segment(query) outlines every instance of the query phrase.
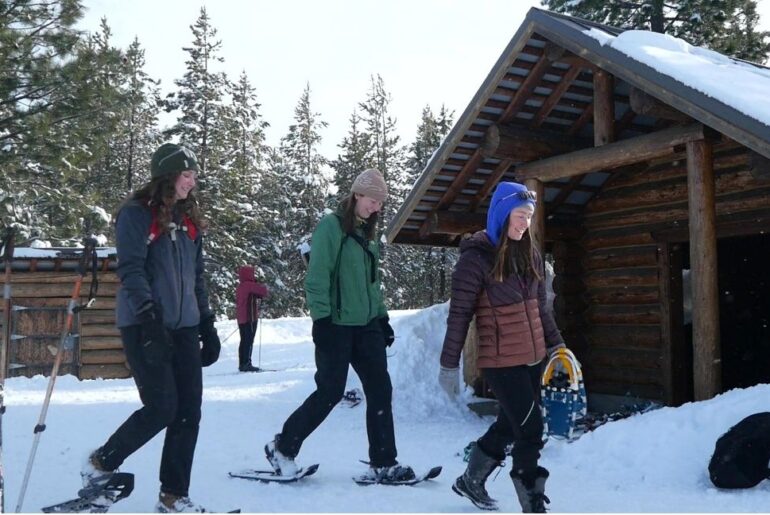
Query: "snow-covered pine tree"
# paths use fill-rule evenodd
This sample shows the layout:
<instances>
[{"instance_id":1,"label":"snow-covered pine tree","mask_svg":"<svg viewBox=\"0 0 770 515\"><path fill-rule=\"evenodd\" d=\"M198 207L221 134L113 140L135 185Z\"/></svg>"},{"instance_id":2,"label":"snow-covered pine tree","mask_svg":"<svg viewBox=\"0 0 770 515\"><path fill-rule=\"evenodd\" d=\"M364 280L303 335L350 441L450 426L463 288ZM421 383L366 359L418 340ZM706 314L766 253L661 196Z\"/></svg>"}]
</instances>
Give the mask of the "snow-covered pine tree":
<instances>
[{"instance_id":1,"label":"snow-covered pine tree","mask_svg":"<svg viewBox=\"0 0 770 515\"><path fill-rule=\"evenodd\" d=\"M311 104L311 87L307 84L294 111L294 123L290 125L288 133L281 139L280 150L286 174L283 178L284 184L282 188L286 192L291 204L286 212L289 222L288 233L282 234L282 258L287 264L286 275L283 279L287 290L280 293L300 301L294 314L302 313L301 307L304 296L303 284L305 267L297 249L302 242L309 240L318 221L324 215L325 203L330 182L325 171L328 161L320 154L321 130L329 124L321 119L321 114L314 111Z\"/></svg>"},{"instance_id":2,"label":"snow-covered pine tree","mask_svg":"<svg viewBox=\"0 0 770 515\"><path fill-rule=\"evenodd\" d=\"M110 198L103 191L110 191L110 185L119 181L120 172L112 161L110 143L118 125L126 96L120 89L122 61L122 52L111 44L111 31L105 19L101 19L100 30L75 44L74 56L62 70L62 81L57 92L66 100L67 108L73 115L60 118L58 113L49 112L45 121L57 116L55 123L45 123L47 137L36 143L41 165L35 177L41 184L37 187L31 205L40 213L44 214L48 229L41 236L57 245L79 244L82 237L83 217L89 216L93 210L104 211L103 199ZM91 228L98 234L109 228L101 217L97 217L101 226Z\"/></svg>"},{"instance_id":3,"label":"snow-covered pine tree","mask_svg":"<svg viewBox=\"0 0 770 515\"><path fill-rule=\"evenodd\" d=\"M161 142L161 135L157 128L158 118L162 103L159 88L159 81L153 79L145 72L145 51L136 37L125 53L123 70L124 76L122 87L126 94L125 112L121 118L114 142L116 158L123 173L121 191L127 193L149 180L149 163L152 154Z\"/></svg>"},{"instance_id":4,"label":"snow-covered pine tree","mask_svg":"<svg viewBox=\"0 0 770 515\"><path fill-rule=\"evenodd\" d=\"M330 164L335 173L333 183L336 188L336 197L340 198L348 193L356 176L362 171L375 166L373 145L371 135L361 128L362 120L358 112L355 108L349 119L350 126L347 135L338 146L342 151Z\"/></svg>"},{"instance_id":5,"label":"snow-covered pine tree","mask_svg":"<svg viewBox=\"0 0 770 515\"><path fill-rule=\"evenodd\" d=\"M767 60L770 49L770 33L758 30L759 15L756 10L757 1L753 0L642 0L631 1L623 0L542 0L542 4L551 10L627 29L644 29L667 34L683 39L696 46L705 46L727 55L762 63Z\"/></svg>"},{"instance_id":6,"label":"snow-covered pine tree","mask_svg":"<svg viewBox=\"0 0 770 515\"><path fill-rule=\"evenodd\" d=\"M371 76L370 88L364 101L359 104L372 147L372 164L383 173L389 189L388 199L380 215L380 228L383 232L385 227L405 198L411 185L405 175L404 160L404 151L396 130L396 121L390 114L391 95L386 89L382 76ZM381 239L381 245L383 284L387 306L392 309L400 309L412 306L414 299L410 298L405 284L402 280L402 276L414 260L414 252L405 246L395 245L386 247Z\"/></svg>"},{"instance_id":7,"label":"snow-covered pine tree","mask_svg":"<svg viewBox=\"0 0 770 515\"><path fill-rule=\"evenodd\" d=\"M41 0L36 2L4 2L0 7L0 120L0 225L16 224L22 238L42 235L45 237L52 227L52 216L40 205L53 206L55 202L46 200L50 197L56 197L60 194L48 185L53 173L52 162L58 166L62 164L44 145L51 137L51 128L80 115L80 106L73 103L66 85L75 49L82 36L75 26L83 13L81 2L74 0Z\"/></svg>"},{"instance_id":8,"label":"snow-covered pine tree","mask_svg":"<svg viewBox=\"0 0 770 515\"><path fill-rule=\"evenodd\" d=\"M266 149L264 129L269 125L262 118L256 93L244 71L236 84L232 84L230 92L231 103L223 113L223 123L226 130L224 137L228 156L227 166L220 171L218 202L210 207L211 224L216 226L216 252L210 252L221 266L210 268L209 273L213 282L219 286L222 295L217 304L230 318L234 317L234 292L237 285L237 267L243 265L255 265L258 277L264 276L260 263L259 235L264 233L264 214L256 199L261 177L264 171Z\"/></svg>"},{"instance_id":9,"label":"snow-covered pine tree","mask_svg":"<svg viewBox=\"0 0 770 515\"><path fill-rule=\"evenodd\" d=\"M179 112L176 124L164 131L166 138L177 137L180 143L190 148L196 153L200 169L198 184L203 212L208 216L209 228L207 232L206 251L210 263L207 269L212 306L221 315L232 302L234 282L234 269L238 263L227 261L226 254L232 242L224 227L230 219L222 214L227 207L222 196L223 178L234 158L228 143L228 107L224 100L231 86L228 78L224 72L215 70L218 64L225 61L219 54L222 44L216 37L217 33L204 7L201 7L199 16L191 27L193 41L191 46L182 48L188 53L187 68L183 78L174 81L179 90L166 97L166 110ZM215 270L228 271L218 275Z\"/></svg>"},{"instance_id":10,"label":"snow-covered pine tree","mask_svg":"<svg viewBox=\"0 0 770 515\"><path fill-rule=\"evenodd\" d=\"M259 187L255 196L255 200L263 230L253 235L256 257L256 264L271 292L269 298L262 304L264 316L277 317L301 313L304 305L304 292L299 295L287 280L296 270L297 253L294 247L295 236L291 228L291 221L286 215L294 206L293 193L285 180L291 170L279 149L268 148L265 166L259 182ZM303 279L306 272L303 269L300 274ZM284 251L289 241L288 250Z\"/></svg>"},{"instance_id":11,"label":"snow-covered pine tree","mask_svg":"<svg viewBox=\"0 0 770 515\"><path fill-rule=\"evenodd\" d=\"M456 250L444 247L438 248L427 246L407 246L411 257L407 267L402 270L402 277L399 282L411 290L407 295L417 303L409 307L421 307L445 301L448 297L447 276L451 271L457 256ZM426 105L423 109L415 140L409 147L405 171L409 184L413 184L422 172L433 154L451 128L453 115L442 105L438 115L434 115L430 106Z\"/></svg>"}]
</instances>

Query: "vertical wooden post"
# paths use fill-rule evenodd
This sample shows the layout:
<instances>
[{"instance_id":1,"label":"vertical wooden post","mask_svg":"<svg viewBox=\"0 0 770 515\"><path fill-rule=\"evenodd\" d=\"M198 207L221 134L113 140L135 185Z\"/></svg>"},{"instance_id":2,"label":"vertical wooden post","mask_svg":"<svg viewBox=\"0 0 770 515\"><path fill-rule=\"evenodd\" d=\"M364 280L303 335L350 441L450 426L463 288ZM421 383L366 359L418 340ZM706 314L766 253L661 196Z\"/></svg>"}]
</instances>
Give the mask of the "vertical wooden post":
<instances>
[{"instance_id":1,"label":"vertical wooden post","mask_svg":"<svg viewBox=\"0 0 770 515\"><path fill-rule=\"evenodd\" d=\"M537 197L537 204L531 224L530 229L530 234L533 242L542 257L544 256L545 246L545 211L544 186L542 182L536 179L527 179L524 184L528 189L535 192Z\"/></svg>"},{"instance_id":2,"label":"vertical wooden post","mask_svg":"<svg viewBox=\"0 0 770 515\"><path fill-rule=\"evenodd\" d=\"M593 117L594 135L594 143L596 147L614 141L614 130L615 114L613 93L614 85L613 76L604 70L598 69L594 73L593 77L594 97L594 113Z\"/></svg>"},{"instance_id":3,"label":"vertical wooden post","mask_svg":"<svg viewBox=\"0 0 770 515\"><path fill-rule=\"evenodd\" d=\"M694 395L695 401L712 398L721 391L721 367L717 264L715 184L711 144L706 139L686 143L688 185L690 260L692 277L693 351Z\"/></svg>"},{"instance_id":4,"label":"vertical wooden post","mask_svg":"<svg viewBox=\"0 0 770 515\"><path fill-rule=\"evenodd\" d=\"M683 257L683 252L680 245L662 241L658 246L659 292L661 311L662 365L664 393L664 399L667 405L678 406L687 401L688 383L691 377L690 371L685 368L687 361L683 323L683 283L682 279Z\"/></svg>"}]
</instances>

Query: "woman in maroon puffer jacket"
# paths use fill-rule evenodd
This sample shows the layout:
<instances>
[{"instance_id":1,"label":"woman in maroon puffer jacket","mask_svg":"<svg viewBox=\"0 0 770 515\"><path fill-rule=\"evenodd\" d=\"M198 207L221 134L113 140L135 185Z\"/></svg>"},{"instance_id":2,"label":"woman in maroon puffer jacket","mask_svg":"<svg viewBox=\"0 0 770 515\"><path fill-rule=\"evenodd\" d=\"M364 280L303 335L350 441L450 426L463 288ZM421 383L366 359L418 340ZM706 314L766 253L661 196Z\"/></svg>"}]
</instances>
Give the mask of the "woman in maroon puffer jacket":
<instances>
[{"instance_id":1,"label":"woman in maroon puffer jacket","mask_svg":"<svg viewBox=\"0 0 770 515\"><path fill-rule=\"evenodd\" d=\"M499 402L500 412L497 419L472 448L467 468L452 487L455 492L470 499L477 507L489 510L497 509L496 501L488 496L484 484L489 475L505 458L505 451L512 444L511 454L513 462L511 477L524 512L545 512L545 504L549 502L543 490L549 472L538 464L542 442L543 423L540 407L540 379L545 357L564 344L553 318L546 306L545 274L543 260L534 247L528 231L536 204L535 194L515 182L501 182L493 194L487 217L487 228L461 243L461 254L452 277L452 290L446 334L440 361L439 383L451 396L459 392L459 360L471 320L475 315L478 335L478 367Z\"/></svg>"}]
</instances>

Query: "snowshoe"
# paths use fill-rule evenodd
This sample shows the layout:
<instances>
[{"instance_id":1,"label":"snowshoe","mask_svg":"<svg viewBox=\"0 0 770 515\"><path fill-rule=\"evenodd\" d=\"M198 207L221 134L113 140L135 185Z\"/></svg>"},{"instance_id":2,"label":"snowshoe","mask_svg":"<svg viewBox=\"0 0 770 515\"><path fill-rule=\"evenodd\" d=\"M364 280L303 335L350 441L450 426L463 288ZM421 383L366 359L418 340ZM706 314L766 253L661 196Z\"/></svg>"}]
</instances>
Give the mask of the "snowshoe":
<instances>
[{"instance_id":1,"label":"snowshoe","mask_svg":"<svg viewBox=\"0 0 770 515\"><path fill-rule=\"evenodd\" d=\"M587 398L580 364L571 351L565 348L559 348L550 358L545 368L541 382L541 396L545 435L570 440L576 439L579 435L577 428L587 414Z\"/></svg>"},{"instance_id":2,"label":"snowshoe","mask_svg":"<svg viewBox=\"0 0 770 515\"><path fill-rule=\"evenodd\" d=\"M134 475L130 473L114 473L105 484L82 488L78 493L77 498L57 504L42 508L43 513L72 513L79 512L102 513L107 512L114 503L129 496L134 487Z\"/></svg>"},{"instance_id":3,"label":"snowshoe","mask_svg":"<svg viewBox=\"0 0 770 515\"><path fill-rule=\"evenodd\" d=\"M428 471L418 477L410 467L397 464L391 467L370 467L368 471L360 476L352 478L356 483L362 486L376 484L400 486L411 486L436 477L441 473L443 467L437 466L432 468Z\"/></svg>"},{"instance_id":4,"label":"snowshoe","mask_svg":"<svg viewBox=\"0 0 770 515\"><path fill-rule=\"evenodd\" d=\"M347 407L352 408L358 405L362 402L363 398L363 394L361 390L357 388L355 388L345 392L339 404Z\"/></svg>"},{"instance_id":5,"label":"snowshoe","mask_svg":"<svg viewBox=\"0 0 770 515\"><path fill-rule=\"evenodd\" d=\"M306 467L298 469L294 475L285 475L279 474L272 470L245 469L245 470L229 472L228 474L230 477L251 480L266 483L272 482L279 483L292 483L311 475L317 471L319 464L314 464Z\"/></svg>"}]
</instances>

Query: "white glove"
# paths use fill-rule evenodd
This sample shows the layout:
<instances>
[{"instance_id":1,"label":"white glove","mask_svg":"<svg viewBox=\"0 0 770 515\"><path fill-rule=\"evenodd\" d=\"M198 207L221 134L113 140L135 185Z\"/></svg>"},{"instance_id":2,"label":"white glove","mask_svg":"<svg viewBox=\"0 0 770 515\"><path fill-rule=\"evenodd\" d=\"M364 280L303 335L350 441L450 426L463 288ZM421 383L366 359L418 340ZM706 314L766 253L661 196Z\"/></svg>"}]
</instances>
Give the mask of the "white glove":
<instances>
[{"instance_id":1,"label":"white glove","mask_svg":"<svg viewBox=\"0 0 770 515\"><path fill-rule=\"evenodd\" d=\"M459 368L446 368L440 365L440 369L438 379L439 384L446 393L451 397L458 395L460 391L460 379Z\"/></svg>"}]
</instances>

